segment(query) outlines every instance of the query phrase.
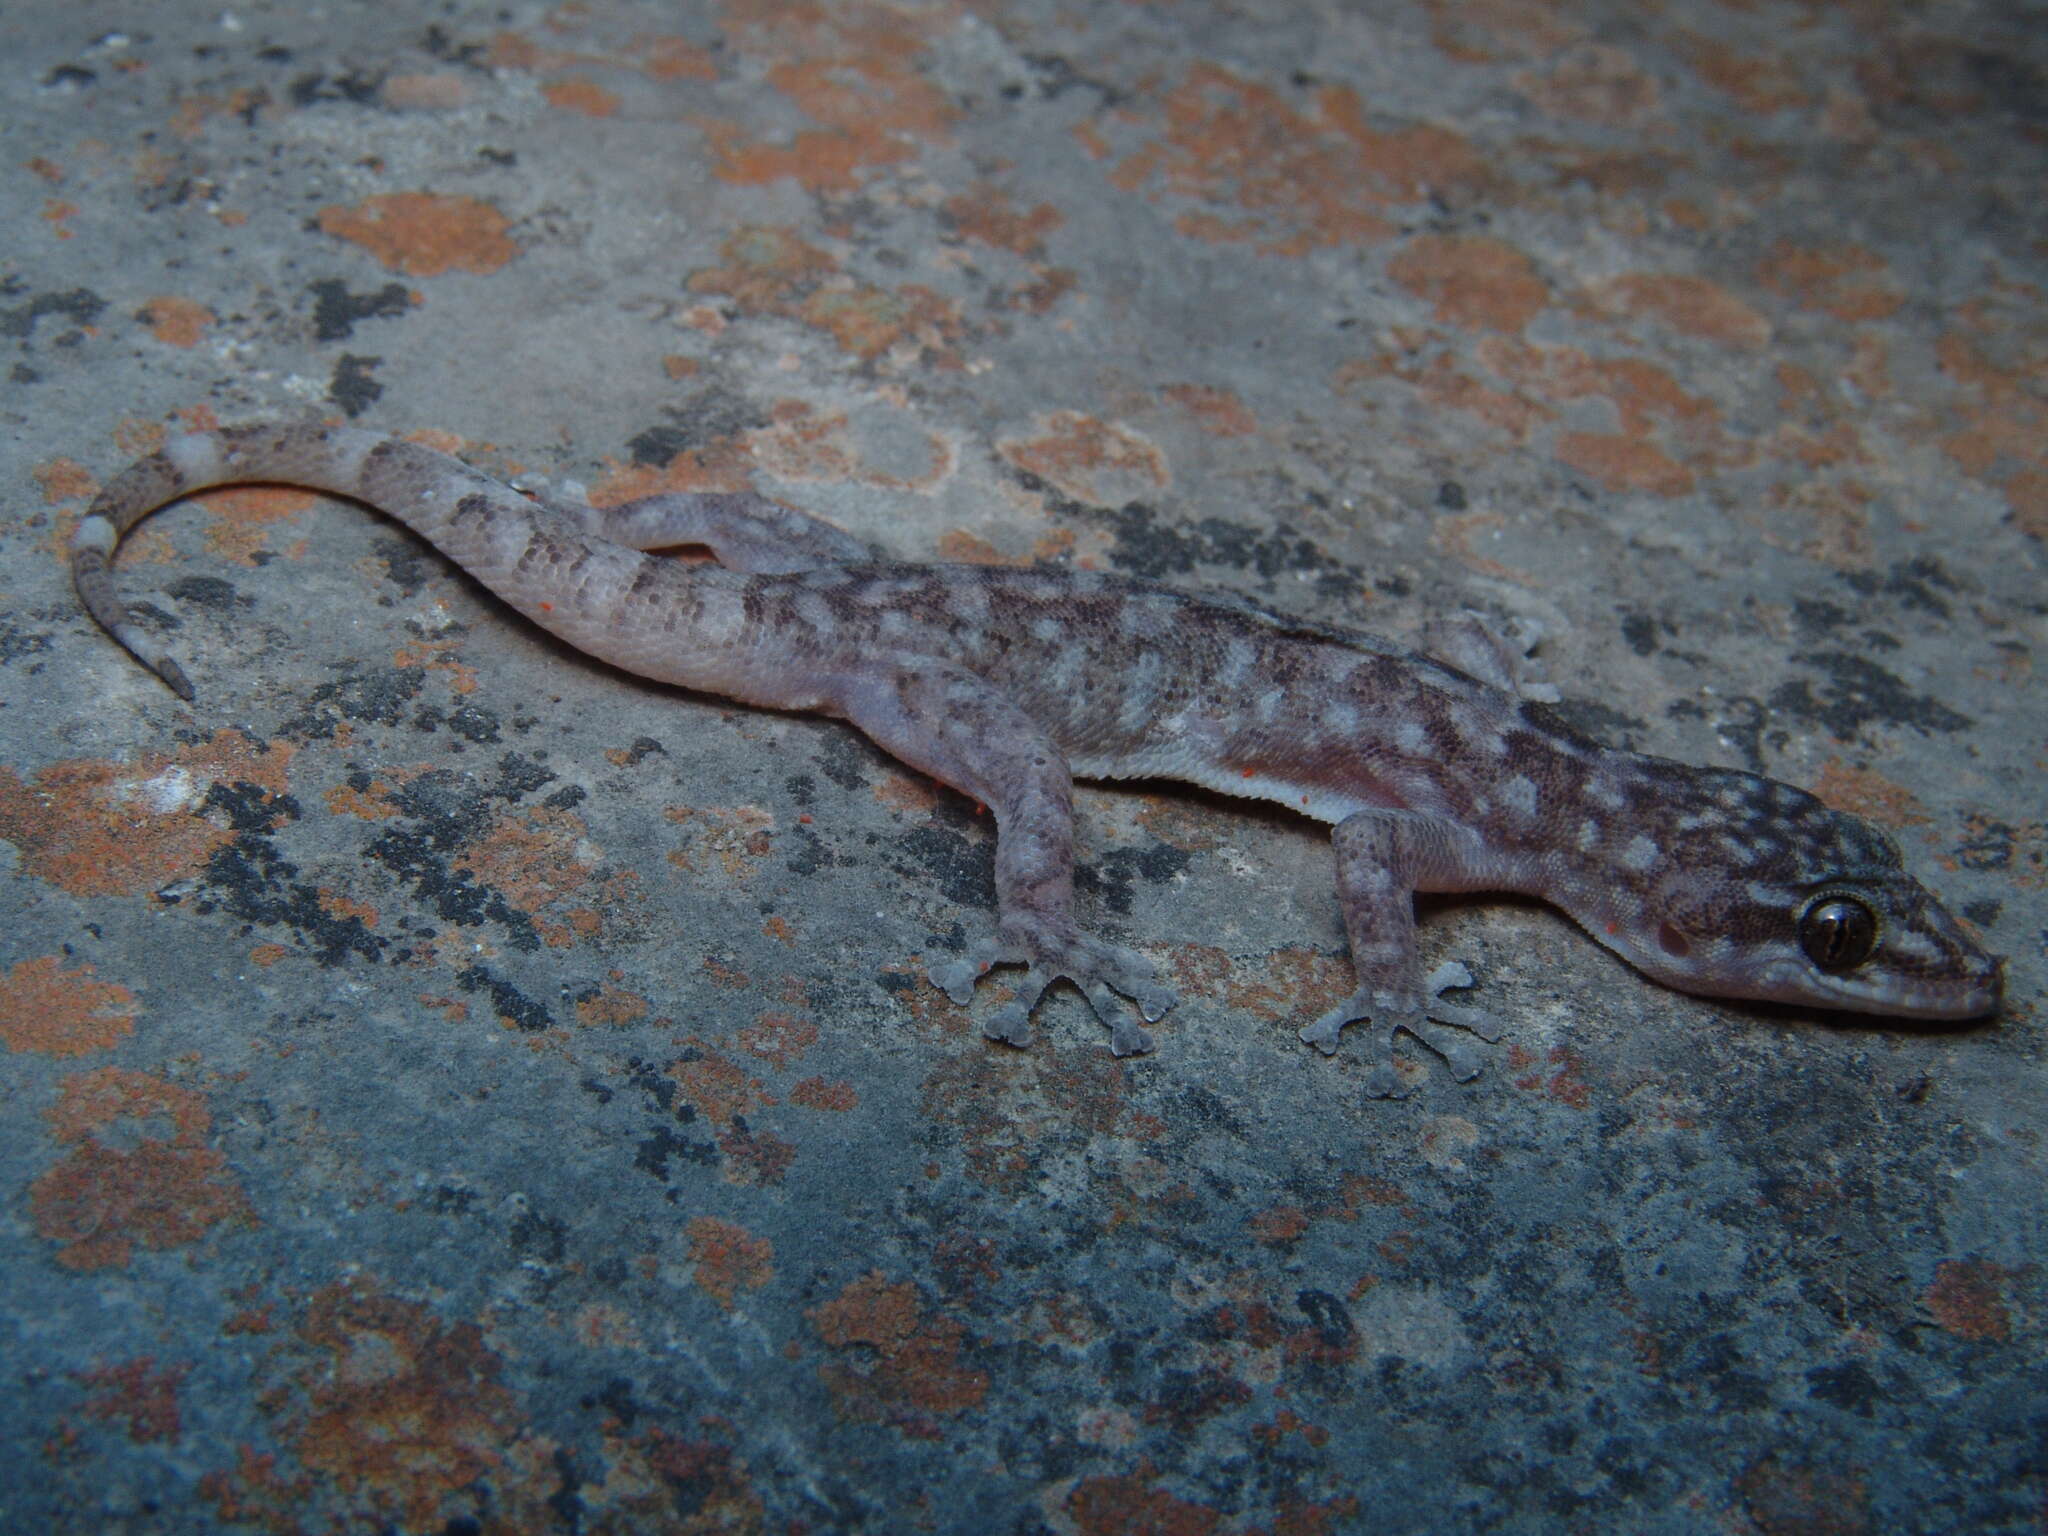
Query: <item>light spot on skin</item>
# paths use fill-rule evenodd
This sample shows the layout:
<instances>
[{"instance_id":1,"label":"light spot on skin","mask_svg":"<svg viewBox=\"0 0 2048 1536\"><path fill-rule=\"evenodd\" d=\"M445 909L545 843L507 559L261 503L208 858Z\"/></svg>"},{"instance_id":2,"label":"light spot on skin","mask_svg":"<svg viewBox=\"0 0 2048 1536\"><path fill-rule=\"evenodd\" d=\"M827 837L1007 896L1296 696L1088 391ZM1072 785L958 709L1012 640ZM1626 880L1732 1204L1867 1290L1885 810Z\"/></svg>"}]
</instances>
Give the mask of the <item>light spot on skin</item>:
<instances>
[{"instance_id":1,"label":"light spot on skin","mask_svg":"<svg viewBox=\"0 0 2048 1536\"><path fill-rule=\"evenodd\" d=\"M1430 743L1428 732L1420 722L1410 720L1402 722L1395 730L1395 744L1406 754L1419 757L1427 753Z\"/></svg>"},{"instance_id":2,"label":"light spot on skin","mask_svg":"<svg viewBox=\"0 0 2048 1536\"><path fill-rule=\"evenodd\" d=\"M218 450L219 440L207 434L190 434L173 438L164 448L163 453L187 482L196 483L209 478L223 468Z\"/></svg>"},{"instance_id":3,"label":"light spot on skin","mask_svg":"<svg viewBox=\"0 0 2048 1536\"><path fill-rule=\"evenodd\" d=\"M1356 733L1358 726L1358 712L1354 706L1341 702L1328 706L1324 713L1324 724L1329 731L1338 735L1348 737Z\"/></svg>"},{"instance_id":4,"label":"light spot on skin","mask_svg":"<svg viewBox=\"0 0 2048 1536\"><path fill-rule=\"evenodd\" d=\"M1062 621L1049 617L1041 617L1031 621L1030 630L1033 637L1043 644L1056 645L1062 641L1066 633L1066 627Z\"/></svg>"},{"instance_id":5,"label":"light spot on skin","mask_svg":"<svg viewBox=\"0 0 2048 1536\"><path fill-rule=\"evenodd\" d=\"M1627 800L1613 785L1603 778L1595 777L1586 781L1582 791L1587 800L1609 811L1623 811L1627 805Z\"/></svg>"},{"instance_id":6,"label":"light spot on skin","mask_svg":"<svg viewBox=\"0 0 2048 1536\"><path fill-rule=\"evenodd\" d=\"M1644 834L1637 834L1622 848L1617 862L1624 868L1636 873L1644 873L1657 866L1662 858L1662 849L1656 840Z\"/></svg>"},{"instance_id":7,"label":"light spot on skin","mask_svg":"<svg viewBox=\"0 0 2048 1536\"><path fill-rule=\"evenodd\" d=\"M1127 736L1138 735L1150 721L1158 699L1160 678L1164 668L1163 658L1157 651L1144 650L1139 652L1125 681L1123 696L1118 707L1119 725Z\"/></svg>"},{"instance_id":8,"label":"light spot on skin","mask_svg":"<svg viewBox=\"0 0 2048 1536\"><path fill-rule=\"evenodd\" d=\"M1539 811L1539 796L1536 784L1524 775L1515 775L1510 777L1499 786L1501 799L1510 810L1527 820L1536 818Z\"/></svg>"},{"instance_id":9,"label":"light spot on skin","mask_svg":"<svg viewBox=\"0 0 2048 1536\"><path fill-rule=\"evenodd\" d=\"M1233 639L1225 647L1224 659L1216 680L1219 691L1229 694L1235 692L1249 674L1256 660L1256 647L1247 640Z\"/></svg>"},{"instance_id":10,"label":"light spot on skin","mask_svg":"<svg viewBox=\"0 0 2048 1536\"><path fill-rule=\"evenodd\" d=\"M1591 852L1601 842L1601 827L1598 822L1589 818L1580 822L1577 845L1581 852Z\"/></svg>"},{"instance_id":11,"label":"light spot on skin","mask_svg":"<svg viewBox=\"0 0 2048 1536\"><path fill-rule=\"evenodd\" d=\"M794 607L799 618L808 625L820 640L829 640L836 630L836 621L830 604L814 592L799 591L794 600Z\"/></svg>"},{"instance_id":12,"label":"light spot on skin","mask_svg":"<svg viewBox=\"0 0 2048 1536\"><path fill-rule=\"evenodd\" d=\"M1253 715L1262 724L1270 724L1278 715L1285 700L1285 692L1279 689L1270 689L1262 692L1254 702Z\"/></svg>"}]
</instances>

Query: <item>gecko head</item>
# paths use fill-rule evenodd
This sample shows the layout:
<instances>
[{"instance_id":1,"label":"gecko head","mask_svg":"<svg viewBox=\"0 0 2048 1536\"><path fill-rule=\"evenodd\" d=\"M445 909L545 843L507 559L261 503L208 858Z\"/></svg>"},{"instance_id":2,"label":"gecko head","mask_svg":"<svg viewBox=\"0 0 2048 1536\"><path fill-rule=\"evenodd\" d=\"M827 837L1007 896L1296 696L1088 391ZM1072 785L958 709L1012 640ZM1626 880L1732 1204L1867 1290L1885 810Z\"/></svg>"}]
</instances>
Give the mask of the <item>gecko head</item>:
<instances>
[{"instance_id":1,"label":"gecko head","mask_svg":"<svg viewBox=\"0 0 2048 1536\"><path fill-rule=\"evenodd\" d=\"M1664 983L1688 992L1925 1019L1962 1020L1996 1011L2002 995L2001 967L1905 868L1899 848L1884 831L1862 818L1833 810L1805 791L1751 774L1717 770L1689 773L1667 843L1643 887L1608 906L1601 936L1634 965ZM1657 790L1669 809L1672 785Z\"/></svg>"}]
</instances>

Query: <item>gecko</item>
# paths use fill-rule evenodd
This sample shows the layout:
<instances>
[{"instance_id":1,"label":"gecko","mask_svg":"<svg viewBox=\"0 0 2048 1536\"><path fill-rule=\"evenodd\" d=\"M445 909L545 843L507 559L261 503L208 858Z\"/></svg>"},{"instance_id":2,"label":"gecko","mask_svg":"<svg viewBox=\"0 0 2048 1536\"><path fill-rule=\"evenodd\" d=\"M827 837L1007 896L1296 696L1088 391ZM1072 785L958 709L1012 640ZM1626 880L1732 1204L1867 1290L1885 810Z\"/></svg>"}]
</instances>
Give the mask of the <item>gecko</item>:
<instances>
[{"instance_id":1,"label":"gecko","mask_svg":"<svg viewBox=\"0 0 2048 1536\"><path fill-rule=\"evenodd\" d=\"M1610 748L1575 730L1516 679L1509 644L1454 646L1458 665L1361 631L1293 618L1249 602L1086 569L889 562L834 526L753 493L668 493L601 509L567 495L525 494L428 447L360 429L278 424L179 436L119 473L94 499L69 540L74 584L87 613L184 701L196 697L185 671L119 599L109 565L124 533L156 509L212 485L280 482L362 502L414 530L519 613L582 652L640 677L757 706L843 718L888 753L994 813L995 928L927 977L961 1007L995 966L1024 966L1018 991L986 1016L987 1038L1024 1047L1041 994L1062 978L1082 991L1119 1057L1153 1049L1148 1029L1176 1002L1148 958L1084 932L1075 919L1073 780L1167 779L1282 805L1333 826L1335 889L1357 987L1299 1037L1331 1055L1348 1027L1371 1042L1364 1089L1375 1098L1403 1095L1393 1044L1403 1031L1436 1052L1462 1082L1481 1070L1467 1036L1498 1041L1503 1024L1492 1012L1443 996L1474 985L1462 962L1423 970L1414 907L1416 893L1516 892L1552 904L1648 978L1687 993L1926 1019L1971 1019L1999 1008L2003 969L1905 868L1900 848L1881 828L1783 781ZM659 553L688 546L709 551L708 562Z\"/></svg>"}]
</instances>

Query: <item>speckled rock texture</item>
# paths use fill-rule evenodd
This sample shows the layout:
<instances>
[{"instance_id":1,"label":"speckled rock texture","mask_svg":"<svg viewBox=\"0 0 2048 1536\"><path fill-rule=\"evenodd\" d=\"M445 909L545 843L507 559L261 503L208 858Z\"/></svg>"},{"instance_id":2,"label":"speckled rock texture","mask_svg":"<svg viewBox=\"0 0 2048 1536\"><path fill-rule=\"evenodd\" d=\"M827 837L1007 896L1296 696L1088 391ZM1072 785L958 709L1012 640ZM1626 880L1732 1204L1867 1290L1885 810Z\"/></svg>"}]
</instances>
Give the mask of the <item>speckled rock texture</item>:
<instances>
[{"instance_id":1,"label":"speckled rock texture","mask_svg":"<svg viewBox=\"0 0 2048 1536\"><path fill-rule=\"evenodd\" d=\"M2040 1532L2048 1519L2043 1198L2048 585L2048 25L2039 6L1996 3L885 3L240 5L114 1L0 8L0 487L0 1266L0 1527L50 1532L871 1533ZM1717 1004L1657 988L1540 906L1479 898L1427 903L1425 954L1466 959L1509 1032L1468 1085L1410 1046L1405 1101L1367 1102L1356 1056L1326 1060L1293 1035L1349 990L1325 832L1272 810L1164 787L1082 792L1083 912L1160 963L1183 995L1153 1056L1117 1061L1078 995L1049 998L1030 1049L996 1046L922 977L991 916L988 820L833 722L755 712L612 674L528 628L417 541L361 508L276 488L210 494L139 529L121 580L199 686L183 705L83 620L66 586L62 542L98 483L185 426L300 417L353 422L615 499L665 488L758 489L910 557L1070 564L1158 577L1404 636L1458 608L1538 624L1570 719L1618 744L1782 777L1889 826L1916 871L2010 963L2002 1017L1946 1029Z\"/></svg>"}]
</instances>

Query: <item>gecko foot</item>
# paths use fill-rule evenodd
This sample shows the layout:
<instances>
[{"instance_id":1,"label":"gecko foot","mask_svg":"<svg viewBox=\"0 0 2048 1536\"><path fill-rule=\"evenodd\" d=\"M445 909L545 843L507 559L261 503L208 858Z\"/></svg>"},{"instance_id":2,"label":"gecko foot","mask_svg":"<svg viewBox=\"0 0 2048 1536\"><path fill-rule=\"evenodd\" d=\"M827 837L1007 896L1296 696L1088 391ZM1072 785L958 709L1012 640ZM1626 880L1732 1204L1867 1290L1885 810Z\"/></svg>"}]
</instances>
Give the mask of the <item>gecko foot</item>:
<instances>
[{"instance_id":1,"label":"gecko foot","mask_svg":"<svg viewBox=\"0 0 2048 1536\"><path fill-rule=\"evenodd\" d=\"M1365 1093L1372 1098L1402 1098L1407 1090L1393 1064L1393 1043L1396 1033L1405 1030L1438 1053L1458 1081L1469 1081L1479 1073L1482 1063L1461 1036L1441 1026L1452 1025L1490 1043L1500 1039L1503 1026L1493 1014L1481 1009L1443 1001L1440 992L1472 986L1473 976L1464 964L1451 960L1438 966L1425 980L1420 1001L1397 998L1386 992L1361 988L1338 1006L1298 1033L1300 1039L1328 1055L1335 1055L1341 1033L1347 1024L1366 1024L1373 1039L1377 1059L1366 1077Z\"/></svg>"},{"instance_id":2,"label":"gecko foot","mask_svg":"<svg viewBox=\"0 0 2048 1536\"><path fill-rule=\"evenodd\" d=\"M1112 1054L1120 1057L1148 1053L1155 1045L1150 1033L1134 1022L1118 995L1131 999L1147 1023L1157 1021L1176 1003L1175 995L1157 982L1154 964L1135 952L1076 934L1041 931L978 944L964 959L930 968L929 979L958 1005L967 1006L981 977L998 964L1023 964L1028 968L1015 997L990 1015L982 1030L987 1038L1022 1047L1030 1042L1029 1017L1043 994L1058 979L1069 979L1084 993L1099 1021L1110 1029Z\"/></svg>"}]
</instances>

